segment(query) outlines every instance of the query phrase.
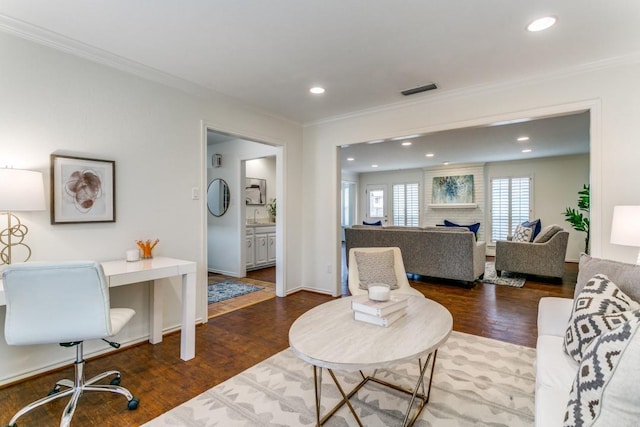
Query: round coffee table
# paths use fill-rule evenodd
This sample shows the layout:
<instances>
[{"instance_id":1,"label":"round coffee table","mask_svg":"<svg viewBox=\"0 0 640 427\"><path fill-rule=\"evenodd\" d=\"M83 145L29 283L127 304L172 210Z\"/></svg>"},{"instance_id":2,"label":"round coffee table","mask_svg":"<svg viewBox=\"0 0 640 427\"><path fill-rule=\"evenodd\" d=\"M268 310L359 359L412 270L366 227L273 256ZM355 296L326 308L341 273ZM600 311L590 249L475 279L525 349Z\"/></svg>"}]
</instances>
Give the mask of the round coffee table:
<instances>
[{"instance_id":1,"label":"round coffee table","mask_svg":"<svg viewBox=\"0 0 640 427\"><path fill-rule=\"evenodd\" d=\"M364 298L360 296L337 299L318 306L305 313L294 322L289 332L289 343L294 353L303 360L313 365L315 388L317 424L321 425L346 403L359 425L362 425L349 400L366 382L373 381L410 394L412 396L402 425L413 425L428 400L438 348L446 341L452 330L453 319L449 311L441 305L431 300L417 296L408 296L408 303L405 316L393 323L388 328L354 320L351 306L352 300ZM420 374L415 388L411 390L404 389L371 376L363 377L363 381L348 393L344 393L332 370L358 371L381 368L391 368L398 363L407 360L419 360ZM320 412L320 394L323 368L327 369L344 399L321 419ZM424 390L424 376L432 355L431 372L426 396ZM414 416L409 420L411 409L416 398L422 402ZM417 393L422 386L422 393Z\"/></svg>"}]
</instances>

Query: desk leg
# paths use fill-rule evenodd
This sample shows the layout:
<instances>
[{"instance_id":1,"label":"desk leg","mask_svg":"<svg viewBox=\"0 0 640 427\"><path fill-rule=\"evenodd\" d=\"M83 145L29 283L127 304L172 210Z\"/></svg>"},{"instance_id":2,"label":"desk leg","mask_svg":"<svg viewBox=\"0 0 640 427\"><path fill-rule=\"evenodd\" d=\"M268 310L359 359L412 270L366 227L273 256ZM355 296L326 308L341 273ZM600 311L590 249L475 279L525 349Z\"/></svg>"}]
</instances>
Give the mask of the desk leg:
<instances>
[{"instance_id":1,"label":"desk leg","mask_svg":"<svg viewBox=\"0 0 640 427\"><path fill-rule=\"evenodd\" d=\"M162 342L163 316L164 298L163 291L161 288L161 284L152 279L150 287L150 311L149 315L150 319L150 343L155 344Z\"/></svg>"},{"instance_id":2,"label":"desk leg","mask_svg":"<svg viewBox=\"0 0 640 427\"><path fill-rule=\"evenodd\" d=\"M184 361L189 360L195 357L195 323L196 301L196 272L182 275L182 318L181 341L181 347L180 356Z\"/></svg>"}]
</instances>

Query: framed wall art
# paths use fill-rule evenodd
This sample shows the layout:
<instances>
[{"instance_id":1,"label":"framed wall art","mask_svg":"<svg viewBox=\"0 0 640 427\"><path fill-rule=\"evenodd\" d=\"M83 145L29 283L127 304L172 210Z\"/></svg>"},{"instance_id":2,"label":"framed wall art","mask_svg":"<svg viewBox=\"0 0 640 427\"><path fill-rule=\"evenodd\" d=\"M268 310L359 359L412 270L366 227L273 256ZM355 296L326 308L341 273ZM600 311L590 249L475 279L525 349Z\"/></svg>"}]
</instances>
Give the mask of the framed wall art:
<instances>
[{"instance_id":1,"label":"framed wall art","mask_svg":"<svg viewBox=\"0 0 640 427\"><path fill-rule=\"evenodd\" d=\"M266 179L246 178L245 193L246 201L246 205L266 205Z\"/></svg>"},{"instance_id":2,"label":"framed wall art","mask_svg":"<svg viewBox=\"0 0 640 427\"><path fill-rule=\"evenodd\" d=\"M469 204L473 202L473 193L474 175L459 175L457 176L451 176L433 177L432 195L432 204Z\"/></svg>"},{"instance_id":3,"label":"framed wall art","mask_svg":"<svg viewBox=\"0 0 640 427\"><path fill-rule=\"evenodd\" d=\"M84 158L52 154L50 158L51 166L51 224L99 222L115 222L115 161Z\"/></svg>"}]
</instances>

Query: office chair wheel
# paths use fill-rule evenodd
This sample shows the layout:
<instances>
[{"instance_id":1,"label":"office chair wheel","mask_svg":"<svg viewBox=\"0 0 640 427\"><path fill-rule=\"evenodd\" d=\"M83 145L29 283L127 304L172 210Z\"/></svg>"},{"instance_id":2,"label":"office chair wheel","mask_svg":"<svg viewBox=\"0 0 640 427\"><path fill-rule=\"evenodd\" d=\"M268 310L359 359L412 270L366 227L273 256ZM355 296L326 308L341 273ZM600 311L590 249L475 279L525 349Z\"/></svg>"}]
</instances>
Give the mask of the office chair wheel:
<instances>
[{"instance_id":1,"label":"office chair wheel","mask_svg":"<svg viewBox=\"0 0 640 427\"><path fill-rule=\"evenodd\" d=\"M114 378L110 381L111 386L112 385L119 386L121 383L121 378L122 377L118 376Z\"/></svg>"},{"instance_id":2,"label":"office chair wheel","mask_svg":"<svg viewBox=\"0 0 640 427\"><path fill-rule=\"evenodd\" d=\"M60 393L60 385L58 384L56 384L53 389L48 392L47 395L48 396L50 396L58 393L59 391Z\"/></svg>"},{"instance_id":3,"label":"office chair wheel","mask_svg":"<svg viewBox=\"0 0 640 427\"><path fill-rule=\"evenodd\" d=\"M139 399L134 397L133 399L128 402L128 406L127 404L129 410L136 410L138 407L139 403Z\"/></svg>"}]
</instances>

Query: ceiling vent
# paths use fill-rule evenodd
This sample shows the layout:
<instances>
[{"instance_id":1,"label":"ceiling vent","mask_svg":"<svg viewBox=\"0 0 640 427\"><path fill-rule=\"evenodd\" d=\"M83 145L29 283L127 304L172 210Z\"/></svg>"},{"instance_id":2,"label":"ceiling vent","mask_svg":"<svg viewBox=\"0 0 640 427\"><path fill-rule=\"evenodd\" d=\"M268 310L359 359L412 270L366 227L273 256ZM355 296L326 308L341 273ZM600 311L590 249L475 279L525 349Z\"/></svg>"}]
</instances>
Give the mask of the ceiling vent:
<instances>
[{"instance_id":1,"label":"ceiling vent","mask_svg":"<svg viewBox=\"0 0 640 427\"><path fill-rule=\"evenodd\" d=\"M404 96L407 96L419 93L437 89L437 85L433 83L430 84L405 90L401 92Z\"/></svg>"}]
</instances>

